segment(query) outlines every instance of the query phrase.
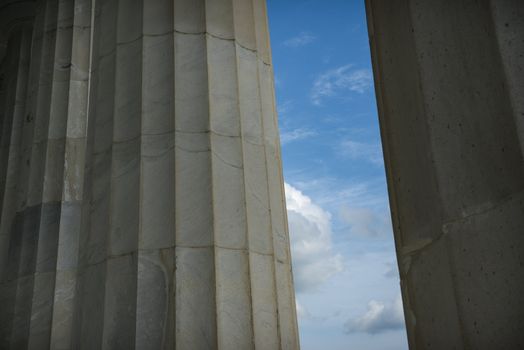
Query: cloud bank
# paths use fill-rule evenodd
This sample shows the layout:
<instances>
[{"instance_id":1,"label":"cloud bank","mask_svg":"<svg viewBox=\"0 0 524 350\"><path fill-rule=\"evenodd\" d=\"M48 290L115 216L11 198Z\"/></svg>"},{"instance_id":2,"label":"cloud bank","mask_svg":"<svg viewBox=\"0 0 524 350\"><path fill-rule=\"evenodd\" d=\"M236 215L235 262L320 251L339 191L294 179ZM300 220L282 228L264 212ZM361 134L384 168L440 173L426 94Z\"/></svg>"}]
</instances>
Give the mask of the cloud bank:
<instances>
[{"instance_id":1,"label":"cloud bank","mask_svg":"<svg viewBox=\"0 0 524 350\"><path fill-rule=\"evenodd\" d=\"M388 212L368 207L361 207L343 206L339 212L341 221L348 225L348 230L351 235L363 237L392 237L391 226L391 220Z\"/></svg>"},{"instance_id":2,"label":"cloud bank","mask_svg":"<svg viewBox=\"0 0 524 350\"><path fill-rule=\"evenodd\" d=\"M376 334L388 331L402 329L404 328L404 320L402 302L400 295L393 301L381 301L371 300L368 304L367 311L359 317L347 321L344 326L346 333L353 333L362 332L370 334Z\"/></svg>"},{"instance_id":3,"label":"cloud bank","mask_svg":"<svg viewBox=\"0 0 524 350\"><path fill-rule=\"evenodd\" d=\"M311 315L307 309L297 300L296 301L296 306L297 316L299 319L303 319L311 317Z\"/></svg>"},{"instance_id":4,"label":"cloud bank","mask_svg":"<svg viewBox=\"0 0 524 350\"><path fill-rule=\"evenodd\" d=\"M288 39L287 40L283 42L284 46L295 48L307 45L316 40L316 36L315 36L308 32L301 32L298 36Z\"/></svg>"},{"instance_id":5,"label":"cloud bank","mask_svg":"<svg viewBox=\"0 0 524 350\"><path fill-rule=\"evenodd\" d=\"M341 93L349 91L349 92L364 93L372 86L372 73L367 69L353 69L353 65L349 64L325 72L318 76L314 83L311 93L311 100L313 104L320 105L323 98L336 96Z\"/></svg>"},{"instance_id":6,"label":"cloud bank","mask_svg":"<svg viewBox=\"0 0 524 350\"><path fill-rule=\"evenodd\" d=\"M339 148L342 154L353 160L363 160L378 166L383 166L384 162L380 143L365 143L352 140L345 140L340 143Z\"/></svg>"},{"instance_id":7,"label":"cloud bank","mask_svg":"<svg viewBox=\"0 0 524 350\"><path fill-rule=\"evenodd\" d=\"M291 242L291 247L293 258L293 267L295 287L298 293L310 292L315 290L332 276L343 269L343 260L341 255L334 252L331 240L332 233L331 226L331 215L325 211L319 206L312 202L310 198L292 186L286 183L285 187L288 217Z\"/></svg>"},{"instance_id":8,"label":"cloud bank","mask_svg":"<svg viewBox=\"0 0 524 350\"><path fill-rule=\"evenodd\" d=\"M297 141L309 138L310 137L317 135L317 132L304 128L297 128L297 129L286 131L285 130L280 133L280 140L282 145L285 145L294 141Z\"/></svg>"}]
</instances>

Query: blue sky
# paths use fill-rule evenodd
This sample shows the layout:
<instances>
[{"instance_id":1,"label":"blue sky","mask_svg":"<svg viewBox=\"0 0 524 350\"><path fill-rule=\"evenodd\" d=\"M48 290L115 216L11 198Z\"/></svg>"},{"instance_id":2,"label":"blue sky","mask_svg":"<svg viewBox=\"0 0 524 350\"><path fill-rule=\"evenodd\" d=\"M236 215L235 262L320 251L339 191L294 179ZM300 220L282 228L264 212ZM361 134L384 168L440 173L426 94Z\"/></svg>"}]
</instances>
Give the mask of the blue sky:
<instances>
[{"instance_id":1,"label":"blue sky","mask_svg":"<svg viewBox=\"0 0 524 350\"><path fill-rule=\"evenodd\" d=\"M398 274L395 257L381 148L363 0L268 0L268 8L285 180L301 338L302 350L372 350L395 350L408 349L401 306Z\"/></svg>"}]
</instances>

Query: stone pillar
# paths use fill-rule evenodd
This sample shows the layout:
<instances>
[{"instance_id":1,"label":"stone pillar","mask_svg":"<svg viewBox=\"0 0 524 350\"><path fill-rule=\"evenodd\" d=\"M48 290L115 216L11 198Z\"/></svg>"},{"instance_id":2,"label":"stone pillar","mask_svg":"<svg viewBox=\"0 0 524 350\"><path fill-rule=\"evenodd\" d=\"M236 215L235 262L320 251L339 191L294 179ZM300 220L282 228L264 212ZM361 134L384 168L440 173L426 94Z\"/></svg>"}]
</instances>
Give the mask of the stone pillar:
<instances>
[{"instance_id":1,"label":"stone pillar","mask_svg":"<svg viewBox=\"0 0 524 350\"><path fill-rule=\"evenodd\" d=\"M12 30L1 62L2 86L0 91L1 139L0 310L0 347L18 349L299 349L283 185L265 0L40 0L34 6L35 17L21 30ZM4 12L17 1L0 8Z\"/></svg>"},{"instance_id":2,"label":"stone pillar","mask_svg":"<svg viewBox=\"0 0 524 350\"><path fill-rule=\"evenodd\" d=\"M523 158L524 142L524 2L518 0L416 1L367 0L367 12L381 128L409 342L411 349L523 349L524 345L524 164Z\"/></svg>"}]
</instances>

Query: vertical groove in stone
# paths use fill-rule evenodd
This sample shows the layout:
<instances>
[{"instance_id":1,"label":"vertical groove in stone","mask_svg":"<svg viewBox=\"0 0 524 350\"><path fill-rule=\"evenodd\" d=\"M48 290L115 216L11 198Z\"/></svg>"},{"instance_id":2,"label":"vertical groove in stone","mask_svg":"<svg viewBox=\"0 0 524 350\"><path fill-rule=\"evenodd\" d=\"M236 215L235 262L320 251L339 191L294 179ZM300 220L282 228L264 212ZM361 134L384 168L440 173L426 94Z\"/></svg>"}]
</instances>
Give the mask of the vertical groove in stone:
<instances>
[{"instance_id":1,"label":"vertical groove in stone","mask_svg":"<svg viewBox=\"0 0 524 350\"><path fill-rule=\"evenodd\" d=\"M16 87L16 104L13 113L13 120L7 168L3 211L0 223L0 235L3 244L2 251L6 258L5 265L0 266L2 282L2 315L6 320L2 320L1 343L3 347L10 348L11 336L15 317L19 267L20 265L22 238L22 215L16 212L17 191L21 184L19 182L20 168L22 167L21 156L23 144L24 128L26 121L27 106L31 104L34 87L38 81L38 74L40 47L38 37L42 32L43 20L43 11L37 18L34 26L33 47L31 47L31 37L26 29L22 35L21 40L20 62L30 58L31 50L36 58L30 62L29 73L22 63L17 73L20 77Z\"/></svg>"},{"instance_id":2,"label":"vertical groove in stone","mask_svg":"<svg viewBox=\"0 0 524 350\"><path fill-rule=\"evenodd\" d=\"M139 216L138 258L136 313L136 349L174 349L174 302L175 238L175 176L174 83L174 13L172 0L149 0L143 2L142 46L141 117L140 131L141 135L140 153Z\"/></svg>"},{"instance_id":3,"label":"vertical groove in stone","mask_svg":"<svg viewBox=\"0 0 524 350\"><path fill-rule=\"evenodd\" d=\"M106 268L109 252L111 171L112 167L113 121L116 88L115 84L118 2L109 0L96 0L94 10L94 26L92 30L92 54L90 91L87 122L88 122L85 177L81 220L82 228L80 233L78 267L81 271L78 275L75 309L75 322L73 332L73 348L84 349L102 348L102 342L104 327L106 276Z\"/></svg>"},{"instance_id":4,"label":"vertical groove in stone","mask_svg":"<svg viewBox=\"0 0 524 350\"><path fill-rule=\"evenodd\" d=\"M74 17L72 23L72 30L70 52L70 65L69 88L66 107L67 113L63 131L64 143L64 156L59 164L61 171L60 177L56 179L60 184L55 195L60 204L58 233L54 241L56 249L55 275L51 303L54 307L50 312L52 318L49 322L50 329L50 349L66 349L72 346L72 332L77 274L78 254L78 243L81 224L81 202L83 198L83 189L85 160L88 87L90 53L92 4L90 0L74 0ZM48 195L45 186L44 191L44 198Z\"/></svg>"},{"instance_id":5,"label":"vertical groove in stone","mask_svg":"<svg viewBox=\"0 0 524 350\"><path fill-rule=\"evenodd\" d=\"M35 249L36 259L35 263L28 348L33 349L46 348L50 338L54 293L60 212L60 206L64 169L64 156L69 93L73 23L73 1L59 1L57 8L57 28L54 51L54 66L51 90L49 98L49 117L42 121L40 132L42 138L34 136L35 143L31 163L38 170L32 173L30 180L30 186L39 186L29 193L28 206L40 205L40 209L38 229L35 233Z\"/></svg>"},{"instance_id":6,"label":"vertical groove in stone","mask_svg":"<svg viewBox=\"0 0 524 350\"><path fill-rule=\"evenodd\" d=\"M272 66L272 60L270 43L269 28L267 12L266 1L264 0L253 0L253 9L254 13L253 17L254 21L255 31L256 48L259 59L266 63L268 65Z\"/></svg>"},{"instance_id":7,"label":"vertical groove in stone","mask_svg":"<svg viewBox=\"0 0 524 350\"><path fill-rule=\"evenodd\" d=\"M268 75L263 73L267 67L266 62L271 63L271 57L268 51L269 45L269 34L267 20L266 6L265 1L253 0L253 18L255 31L254 32L257 52L256 69L256 79L258 91L258 104L262 138L261 143L263 146L263 158L265 171L266 201L268 209L269 231L270 249L272 254L268 263L271 270L271 280L264 282L272 287L267 287L265 303L275 309L272 321L276 330L271 330L273 334L264 334L259 340L263 342L264 337L272 337L269 339L274 339L275 344L271 344L270 348L278 349L282 349L282 326L279 316L278 295L276 269L277 262L274 243L275 232L274 225L272 218L272 210L276 209L271 207L271 191L269 179L271 163L274 165L275 159L271 158L270 153L268 149L270 146L266 137L266 124L274 122L271 120L266 120L267 112L263 106L266 101L271 102L271 107L274 102L274 95L270 93L269 100L264 85L264 80ZM298 337L298 331L290 336ZM269 88L273 90L273 86L270 81ZM298 342L295 342L296 348L299 349ZM277 131L276 142L278 142L278 129ZM281 161L278 157L275 161L279 162ZM282 209L285 215L285 205ZM296 323L296 318L290 320ZM269 70L272 78L273 71Z\"/></svg>"},{"instance_id":8,"label":"vertical groove in stone","mask_svg":"<svg viewBox=\"0 0 524 350\"><path fill-rule=\"evenodd\" d=\"M100 161L100 155L108 153L103 147L101 151L94 142L104 140L97 132L106 127L109 122L111 128L113 123L107 119L103 122L96 118L97 104L103 100L100 110L108 114L108 108L112 108L112 98L99 94L99 69L106 74L113 71L114 59L109 53L114 52L115 41L114 32L108 31L109 36L102 38L101 30L114 28L111 15L102 17L100 1L91 0L89 12L89 55L86 67L87 78L84 125L85 129L85 147L83 172L83 179L78 179L82 187L78 211L72 210L71 220L62 217L59 253L57 264L57 282L55 288L55 304L51 345L59 349L82 349L99 348L101 343L101 326L102 316L104 271L102 262L95 264L95 268L87 269L92 258L96 248L89 245L91 234L93 211L101 199L100 191L95 191L94 184L99 185L99 180L94 181L94 174L104 174L96 160ZM89 315L97 317L97 325L89 324L86 320ZM96 308L86 315L81 308L85 305ZM77 228L68 235L68 222L72 227L79 223ZM102 286L96 289L93 278L99 278ZM56 299L64 295L64 303L57 303ZM99 247L105 248L104 240L98 240ZM95 297L89 300L85 288ZM82 121L82 112L77 111L77 117ZM68 282L59 281L62 274ZM105 84L112 84L112 81L102 80ZM76 50L71 57L76 61ZM67 242L67 237L72 238L72 242ZM67 260L68 252L73 253ZM71 245L71 250L67 250L67 245ZM62 198L66 198L65 191ZM64 247L64 254L60 251ZM92 201L97 197L97 202ZM110 91L114 87L110 85ZM81 51L77 53L81 56Z\"/></svg>"},{"instance_id":9,"label":"vertical groove in stone","mask_svg":"<svg viewBox=\"0 0 524 350\"><path fill-rule=\"evenodd\" d=\"M9 171L8 170L12 165L12 160L10 163L10 155L14 150L12 143L16 143L16 139L13 134L17 127L15 116L15 112L17 100L17 94L26 90L27 82L22 82L23 77L21 69L25 68L24 64L21 60L23 47L22 43L23 33L20 31L13 35L8 44L9 48L8 53L2 62L1 73L3 78L2 85L3 102L2 109L2 128L0 158L1 175L0 185L1 197L0 210L3 208ZM0 238L0 283L4 282L4 265L7 258L7 252L9 241L9 236L2 231ZM5 226L3 219L0 223L0 227ZM0 211L1 216L4 211ZM27 72L25 76L27 81ZM22 91L21 85L24 87Z\"/></svg>"},{"instance_id":10,"label":"vertical groove in stone","mask_svg":"<svg viewBox=\"0 0 524 350\"><path fill-rule=\"evenodd\" d=\"M110 184L109 233L107 248L106 277L102 349L135 348L137 285L140 188L140 169L142 89L142 38L143 0L119 0L117 15L116 42L112 146L112 159Z\"/></svg>"},{"instance_id":11,"label":"vertical groove in stone","mask_svg":"<svg viewBox=\"0 0 524 350\"><path fill-rule=\"evenodd\" d=\"M239 105L240 109L245 187L245 194L249 249L250 287L252 310L252 318L255 349L279 349L280 343L275 287L274 251L273 247L266 158L265 151L260 89L258 73L259 56L257 50L256 34L260 29L254 19L255 11L253 1L241 1L235 0L234 5L235 35L237 57Z\"/></svg>"},{"instance_id":12,"label":"vertical groove in stone","mask_svg":"<svg viewBox=\"0 0 524 350\"><path fill-rule=\"evenodd\" d=\"M19 57L15 57L14 53L19 53L19 47L15 47L15 40L17 45L20 45L19 35L12 37L9 44L12 52L5 56L2 62L0 62L0 216L2 212L5 184L5 180L8 164L7 159L8 159L12 120L15 101L15 97L18 74L17 75Z\"/></svg>"},{"instance_id":13,"label":"vertical groove in stone","mask_svg":"<svg viewBox=\"0 0 524 350\"><path fill-rule=\"evenodd\" d=\"M16 222L15 218L14 201L19 164L19 156L21 144L22 128L24 117L25 102L27 94L29 74L29 63L31 39L30 29L22 27L18 34L14 34L9 44L9 53L6 59L12 58L14 64L8 68L13 68L12 73L13 91L12 106L9 110L12 114L9 132L9 143L5 145L6 149L6 171L4 187L3 208L1 215L0 226L0 305L1 311L0 316L0 347L9 348L13 320L15 315L14 310L16 294L16 272L18 271L19 237L14 230Z\"/></svg>"},{"instance_id":14,"label":"vertical groove in stone","mask_svg":"<svg viewBox=\"0 0 524 350\"><path fill-rule=\"evenodd\" d=\"M250 327L244 330L243 348L255 348L255 327L259 324L255 324L253 282L256 277L253 265L256 261L255 250L264 248L264 220L256 220L264 216L263 210L257 211L259 207L257 201L261 201L255 188L261 184L254 181L257 156L250 145L256 145L257 134L255 128L260 121L253 108L254 101L253 95L256 91L253 87L253 79L244 80L249 75L254 76L249 63L253 57L251 48L255 47L254 40L254 32L252 14L252 8L248 1L231 0L231 7L234 43L234 55L237 97L238 104L236 112L238 117L243 193L243 213L245 217L245 227L247 278L243 287L248 297L243 306L245 312L244 317L249 317ZM228 270L237 270L231 266L226 266Z\"/></svg>"},{"instance_id":15,"label":"vertical groove in stone","mask_svg":"<svg viewBox=\"0 0 524 350\"><path fill-rule=\"evenodd\" d=\"M28 348L33 299L34 277L37 261L37 255L38 235L40 231L41 218L43 213L42 194L44 179L45 158L47 142L47 132L49 124L51 96L53 88L56 34L58 23L58 2L48 1L45 11L44 39L41 60L41 65L36 82L36 98L33 104L25 105L33 110L26 119L23 132L20 175L18 180L20 185L16 203L18 214L21 218L21 224L20 261L18 270L15 305L10 347L15 348Z\"/></svg>"},{"instance_id":16,"label":"vertical groove in stone","mask_svg":"<svg viewBox=\"0 0 524 350\"><path fill-rule=\"evenodd\" d=\"M13 122L13 117L17 102L17 93L19 84L23 83L19 80L22 78L19 74L19 68L23 68L25 62L21 62L21 58L20 54L22 49L21 44L23 32L19 31L10 38L8 54L2 62L0 74L1 78L0 112L2 113L0 116L1 129L0 134L0 215L4 204L4 197L8 164ZM28 84L25 81L24 85ZM3 258L2 252L0 255Z\"/></svg>"},{"instance_id":17,"label":"vertical groove in stone","mask_svg":"<svg viewBox=\"0 0 524 350\"><path fill-rule=\"evenodd\" d=\"M274 266L276 298L277 303L279 332L281 340L280 349L299 349L299 344L291 265L290 245L287 220L281 163L281 154L273 82L273 73L271 64L271 55L269 47L269 37L265 1L259 0L254 0L254 4L258 58L258 74L260 94L265 156L267 164L267 173L272 235L274 258Z\"/></svg>"},{"instance_id":18,"label":"vertical groove in stone","mask_svg":"<svg viewBox=\"0 0 524 350\"><path fill-rule=\"evenodd\" d=\"M207 44L210 116L214 224L217 318L217 337L219 349L239 348L246 349L253 349L252 309L250 287L249 248L247 231L243 153L238 88L238 70L234 37L234 25L232 0L206 1L206 12Z\"/></svg>"},{"instance_id":19,"label":"vertical groove in stone","mask_svg":"<svg viewBox=\"0 0 524 350\"><path fill-rule=\"evenodd\" d=\"M215 264L213 244L214 240L213 189L211 161L207 42L206 43L205 0L176 0L174 4L175 32L174 40L175 98L175 145L176 251L176 349L190 348L195 349L217 348L215 284ZM201 334L197 337L192 335Z\"/></svg>"}]
</instances>

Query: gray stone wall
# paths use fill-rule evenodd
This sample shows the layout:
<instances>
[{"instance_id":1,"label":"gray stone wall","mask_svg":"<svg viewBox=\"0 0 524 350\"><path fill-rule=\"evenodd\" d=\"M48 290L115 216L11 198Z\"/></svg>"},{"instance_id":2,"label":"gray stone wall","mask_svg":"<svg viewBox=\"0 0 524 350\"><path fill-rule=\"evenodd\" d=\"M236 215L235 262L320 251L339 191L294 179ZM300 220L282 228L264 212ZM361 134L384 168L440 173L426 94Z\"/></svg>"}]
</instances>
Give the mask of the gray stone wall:
<instances>
[{"instance_id":1,"label":"gray stone wall","mask_svg":"<svg viewBox=\"0 0 524 350\"><path fill-rule=\"evenodd\" d=\"M0 349L299 349L290 255L265 0L67 0L7 1L0 2L1 27L0 154Z\"/></svg>"},{"instance_id":2,"label":"gray stone wall","mask_svg":"<svg viewBox=\"0 0 524 350\"><path fill-rule=\"evenodd\" d=\"M524 146L524 2L519 0L463 1L367 0L368 21L383 144L410 349L524 349Z\"/></svg>"}]
</instances>

